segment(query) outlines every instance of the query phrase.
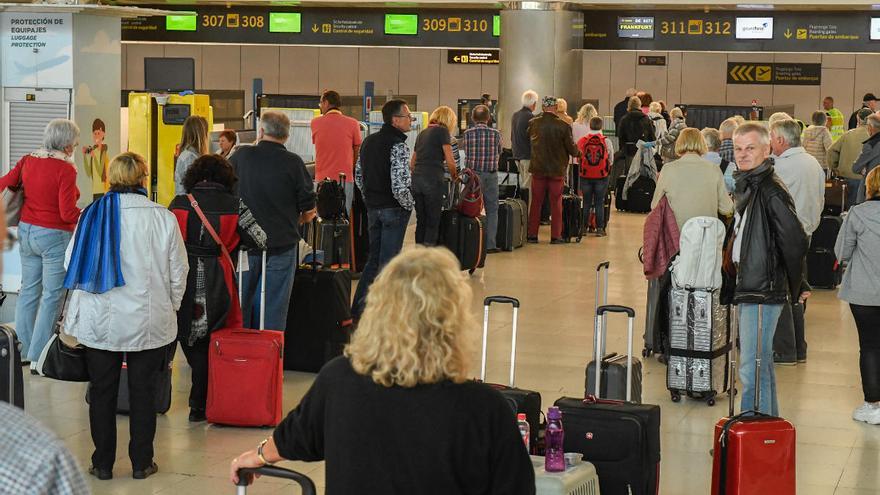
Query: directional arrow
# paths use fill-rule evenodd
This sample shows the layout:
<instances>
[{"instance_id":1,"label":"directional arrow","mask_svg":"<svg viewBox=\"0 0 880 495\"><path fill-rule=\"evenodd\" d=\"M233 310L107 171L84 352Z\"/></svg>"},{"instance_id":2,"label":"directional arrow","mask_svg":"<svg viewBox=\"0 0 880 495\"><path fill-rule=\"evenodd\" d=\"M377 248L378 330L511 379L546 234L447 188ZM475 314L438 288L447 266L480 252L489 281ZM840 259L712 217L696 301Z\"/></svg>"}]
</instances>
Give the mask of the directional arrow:
<instances>
[{"instance_id":1,"label":"directional arrow","mask_svg":"<svg viewBox=\"0 0 880 495\"><path fill-rule=\"evenodd\" d=\"M460 61L460 57L458 56L454 56L453 60L456 62L459 62Z\"/></svg>"},{"instance_id":2,"label":"directional arrow","mask_svg":"<svg viewBox=\"0 0 880 495\"><path fill-rule=\"evenodd\" d=\"M740 80L738 78L737 71L739 68L739 66L733 66L730 71L729 74L731 78L735 81L736 81Z\"/></svg>"},{"instance_id":3,"label":"directional arrow","mask_svg":"<svg viewBox=\"0 0 880 495\"><path fill-rule=\"evenodd\" d=\"M786 39L790 39L792 37L792 33L790 29L786 29L786 30L784 33L784 35Z\"/></svg>"},{"instance_id":4,"label":"directional arrow","mask_svg":"<svg viewBox=\"0 0 880 495\"><path fill-rule=\"evenodd\" d=\"M754 70L754 66L748 65L750 66L744 66L745 71L744 72L743 79L749 81L754 81L754 79L752 75L752 71Z\"/></svg>"},{"instance_id":5,"label":"directional arrow","mask_svg":"<svg viewBox=\"0 0 880 495\"><path fill-rule=\"evenodd\" d=\"M314 33L318 32L320 28L319 27L317 24L313 24L312 28L311 28L313 33Z\"/></svg>"}]
</instances>

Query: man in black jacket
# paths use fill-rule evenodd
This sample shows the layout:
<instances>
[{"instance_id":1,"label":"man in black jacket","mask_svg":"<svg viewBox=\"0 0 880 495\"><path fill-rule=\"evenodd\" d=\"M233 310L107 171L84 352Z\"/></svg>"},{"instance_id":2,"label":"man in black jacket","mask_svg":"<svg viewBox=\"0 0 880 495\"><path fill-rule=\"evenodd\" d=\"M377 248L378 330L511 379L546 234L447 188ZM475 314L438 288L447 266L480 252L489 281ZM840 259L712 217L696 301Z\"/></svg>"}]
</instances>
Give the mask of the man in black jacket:
<instances>
[{"instance_id":1,"label":"man in black jacket","mask_svg":"<svg viewBox=\"0 0 880 495\"><path fill-rule=\"evenodd\" d=\"M626 95L624 99L616 104L613 111L614 120L616 128L620 125L621 120L628 110L628 105L630 98L636 95L637 91L633 88L629 88L626 92Z\"/></svg>"},{"instance_id":2,"label":"man in black jacket","mask_svg":"<svg viewBox=\"0 0 880 495\"><path fill-rule=\"evenodd\" d=\"M259 142L254 146L243 146L230 158L239 180L237 185L241 199L250 209L256 221L267 235L266 300L261 302L265 310L265 329L283 329L287 327L287 318L294 277L298 263L298 246L300 238L300 226L311 221L316 216L315 201L312 182L302 159L286 149L284 144L289 136L290 122L286 115L276 112L265 112L260 119ZM259 308L255 297L261 280L262 252L249 252L248 259L249 270L244 271L242 285L242 301L244 324L250 328L259 328Z\"/></svg>"},{"instance_id":3,"label":"man in black jacket","mask_svg":"<svg viewBox=\"0 0 880 495\"><path fill-rule=\"evenodd\" d=\"M861 109L868 108L873 112L877 110L877 98L871 93L864 94L862 107L853 112L848 122L848 129L854 129L858 127L859 123L858 117L858 113Z\"/></svg>"},{"instance_id":4,"label":"man in black jacket","mask_svg":"<svg viewBox=\"0 0 880 495\"><path fill-rule=\"evenodd\" d=\"M731 260L736 270L736 283L734 301L739 307L740 342L741 346L740 377L743 385L741 399L741 410L757 410L777 417L778 407L773 360L773 343L776 326L785 302L799 300L804 261L808 246L807 237L795 211L794 202L783 184L775 174L770 156L770 137L766 128L757 124L743 124L734 132L734 149L738 171L734 173L736 210L731 243ZM759 348L760 352L760 404L755 403L756 376L755 371ZM762 329L760 343L758 339L759 321Z\"/></svg>"},{"instance_id":5,"label":"man in black jacket","mask_svg":"<svg viewBox=\"0 0 880 495\"><path fill-rule=\"evenodd\" d=\"M369 287L383 266L401 251L406 230L414 204L411 188L411 171L409 166L411 153L405 142L413 118L405 100L395 99L385 103L382 108L384 123L380 131L367 137L362 144L360 155L355 167L355 182L363 197L367 210L369 230L369 255L354 296L352 316L359 319L363 311Z\"/></svg>"}]
</instances>

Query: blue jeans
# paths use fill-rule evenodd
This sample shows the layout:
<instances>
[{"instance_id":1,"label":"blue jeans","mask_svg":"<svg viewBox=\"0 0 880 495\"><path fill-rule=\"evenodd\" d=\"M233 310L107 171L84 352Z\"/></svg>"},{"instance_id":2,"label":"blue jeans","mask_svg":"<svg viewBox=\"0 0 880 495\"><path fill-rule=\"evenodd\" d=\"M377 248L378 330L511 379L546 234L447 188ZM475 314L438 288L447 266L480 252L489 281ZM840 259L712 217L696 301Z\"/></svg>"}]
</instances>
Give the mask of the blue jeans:
<instances>
[{"instance_id":1,"label":"blue jeans","mask_svg":"<svg viewBox=\"0 0 880 495\"><path fill-rule=\"evenodd\" d=\"M486 243L487 249L494 249L497 247L496 243L498 220L498 185L497 172L478 172L481 184L486 214L486 232L487 238Z\"/></svg>"},{"instance_id":2,"label":"blue jeans","mask_svg":"<svg viewBox=\"0 0 880 495\"><path fill-rule=\"evenodd\" d=\"M384 265L401 251L406 230L411 215L411 211L402 208L368 209L369 239L369 256L355 293L352 309L352 315L359 318L363 312L369 288Z\"/></svg>"},{"instance_id":3,"label":"blue jeans","mask_svg":"<svg viewBox=\"0 0 880 495\"><path fill-rule=\"evenodd\" d=\"M23 354L28 361L36 362L53 332L54 325L58 317L60 304L63 294L63 282L66 272L64 265L65 253L73 233L67 231L36 226L22 222L19 226L20 246L20 253L22 268L22 284L16 306L16 332L23 346Z\"/></svg>"},{"instance_id":4,"label":"blue jeans","mask_svg":"<svg viewBox=\"0 0 880 495\"><path fill-rule=\"evenodd\" d=\"M287 324L287 318L294 278L298 264L298 249L296 245L287 250L267 256L265 316L265 329L285 331ZM243 322L247 328L260 329L260 306L263 302L260 298L260 286L262 271L262 254L256 254L248 253L248 260L249 270L244 272L242 276L242 300Z\"/></svg>"},{"instance_id":5,"label":"blue jeans","mask_svg":"<svg viewBox=\"0 0 880 495\"><path fill-rule=\"evenodd\" d=\"M864 193L865 184L863 179L853 179L847 178L847 204L851 207L865 201L865 191Z\"/></svg>"},{"instance_id":6,"label":"blue jeans","mask_svg":"<svg viewBox=\"0 0 880 495\"><path fill-rule=\"evenodd\" d=\"M757 343L758 309L758 304L743 303L738 306L739 314L740 349L739 366L739 376L742 384L741 391L741 411L755 410L755 382ZM773 356L773 344L776 327L784 306L783 304L763 305L761 351L761 358L760 411L771 415L778 416L778 406Z\"/></svg>"},{"instance_id":7,"label":"blue jeans","mask_svg":"<svg viewBox=\"0 0 880 495\"><path fill-rule=\"evenodd\" d=\"M583 193L583 201L584 221L588 226L590 208L594 208L596 219L596 227L603 230L606 226L607 219L605 218L604 203L608 188L609 182L608 178L602 179L581 179L580 188Z\"/></svg>"}]
</instances>

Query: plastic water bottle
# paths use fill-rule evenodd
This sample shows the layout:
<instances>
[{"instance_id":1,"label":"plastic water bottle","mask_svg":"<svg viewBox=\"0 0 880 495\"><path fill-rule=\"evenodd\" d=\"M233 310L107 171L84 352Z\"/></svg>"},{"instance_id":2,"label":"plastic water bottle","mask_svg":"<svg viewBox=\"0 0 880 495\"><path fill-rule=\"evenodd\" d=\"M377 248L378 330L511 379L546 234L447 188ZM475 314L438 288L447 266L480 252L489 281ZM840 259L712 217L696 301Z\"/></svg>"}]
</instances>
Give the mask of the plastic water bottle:
<instances>
[{"instance_id":1,"label":"plastic water bottle","mask_svg":"<svg viewBox=\"0 0 880 495\"><path fill-rule=\"evenodd\" d=\"M545 471L550 472L561 472L565 470L564 447L564 433L562 419L562 414L558 407L549 407L547 416L548 422L545 435L546 441L545 466Z\"/></svg>"},{"instance_id":2,"label":"plastic water bottle","mask_svg":"<svg viewBox=\"0 0 880 495\"><path fill-rule=\"evenodd\" d=\"M526 448L527 452L530 452L530 426L524 413L517 413L517 422L520 434Z\"/></svg>"}]
</instances>

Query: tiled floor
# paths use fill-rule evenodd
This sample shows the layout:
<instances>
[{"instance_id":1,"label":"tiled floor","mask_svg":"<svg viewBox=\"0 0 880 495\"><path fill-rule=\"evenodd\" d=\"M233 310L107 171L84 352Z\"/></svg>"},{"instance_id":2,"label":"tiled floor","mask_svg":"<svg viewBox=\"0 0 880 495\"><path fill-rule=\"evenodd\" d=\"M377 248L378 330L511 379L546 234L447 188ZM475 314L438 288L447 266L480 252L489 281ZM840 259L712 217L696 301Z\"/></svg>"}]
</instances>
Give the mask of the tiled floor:
<instances>
[{"instance_id":1,"label":"tiled floor","mask_svg":"<svg viewBox=\"0 0 880 495\"><path fill-rule=\"evenodd\" d=\"M585 238L581 244L549 246L547 228L542 229L542 244L489 257L487 268L472 276L474 295L473 311L482 315L482 297L501 293L521 299L517 369L517 385L541 391L545 408L560 396L582 395L584 365L591 357L596 264L603 260L611 260L610 302L637 308L636 350L640 352L646 287L636 253L641 243L644 216L614 213L609 238ZM806 312L810 362L796 367L777 368L782 415L796 423L798 439L798 494L803 495L866 495L880 492L880 428L851 421L851 410L861 402L856 332L848 308L830 291L817 291ZM127 417L119 416L118 457L114 480L103 482L88 478L96 494L232 494L235 488L226 480L228 460L268 435L270 431L190 425L187 421L188 366L180 359L175 368L173 405L169 413L159 418L155 447L160 473L144 481L132 481L127 452ZM662 405L662 494L669 495L708 493L711 474L710 437L715 421L727 411L726 400L711 408L700 402L672 403L665 388L664 367L651 358L644 367L644 401ZM27 409L61 436L85 468L92 450L83 385L27 377ZM507 379L510 316L506 308L493 311L491 322L489 379L503 381ZM294 407L313 379L312 375L289 372L285 374L285 409ZM608 351L625 351L625 323L612 317ZM263 479L248 493L299 493L287 483ZM311 476L320 487L325 484L323 464L288 463ZM479 373L479 335L474 335L473 371Z\"/></svg>"}]
</instances>

